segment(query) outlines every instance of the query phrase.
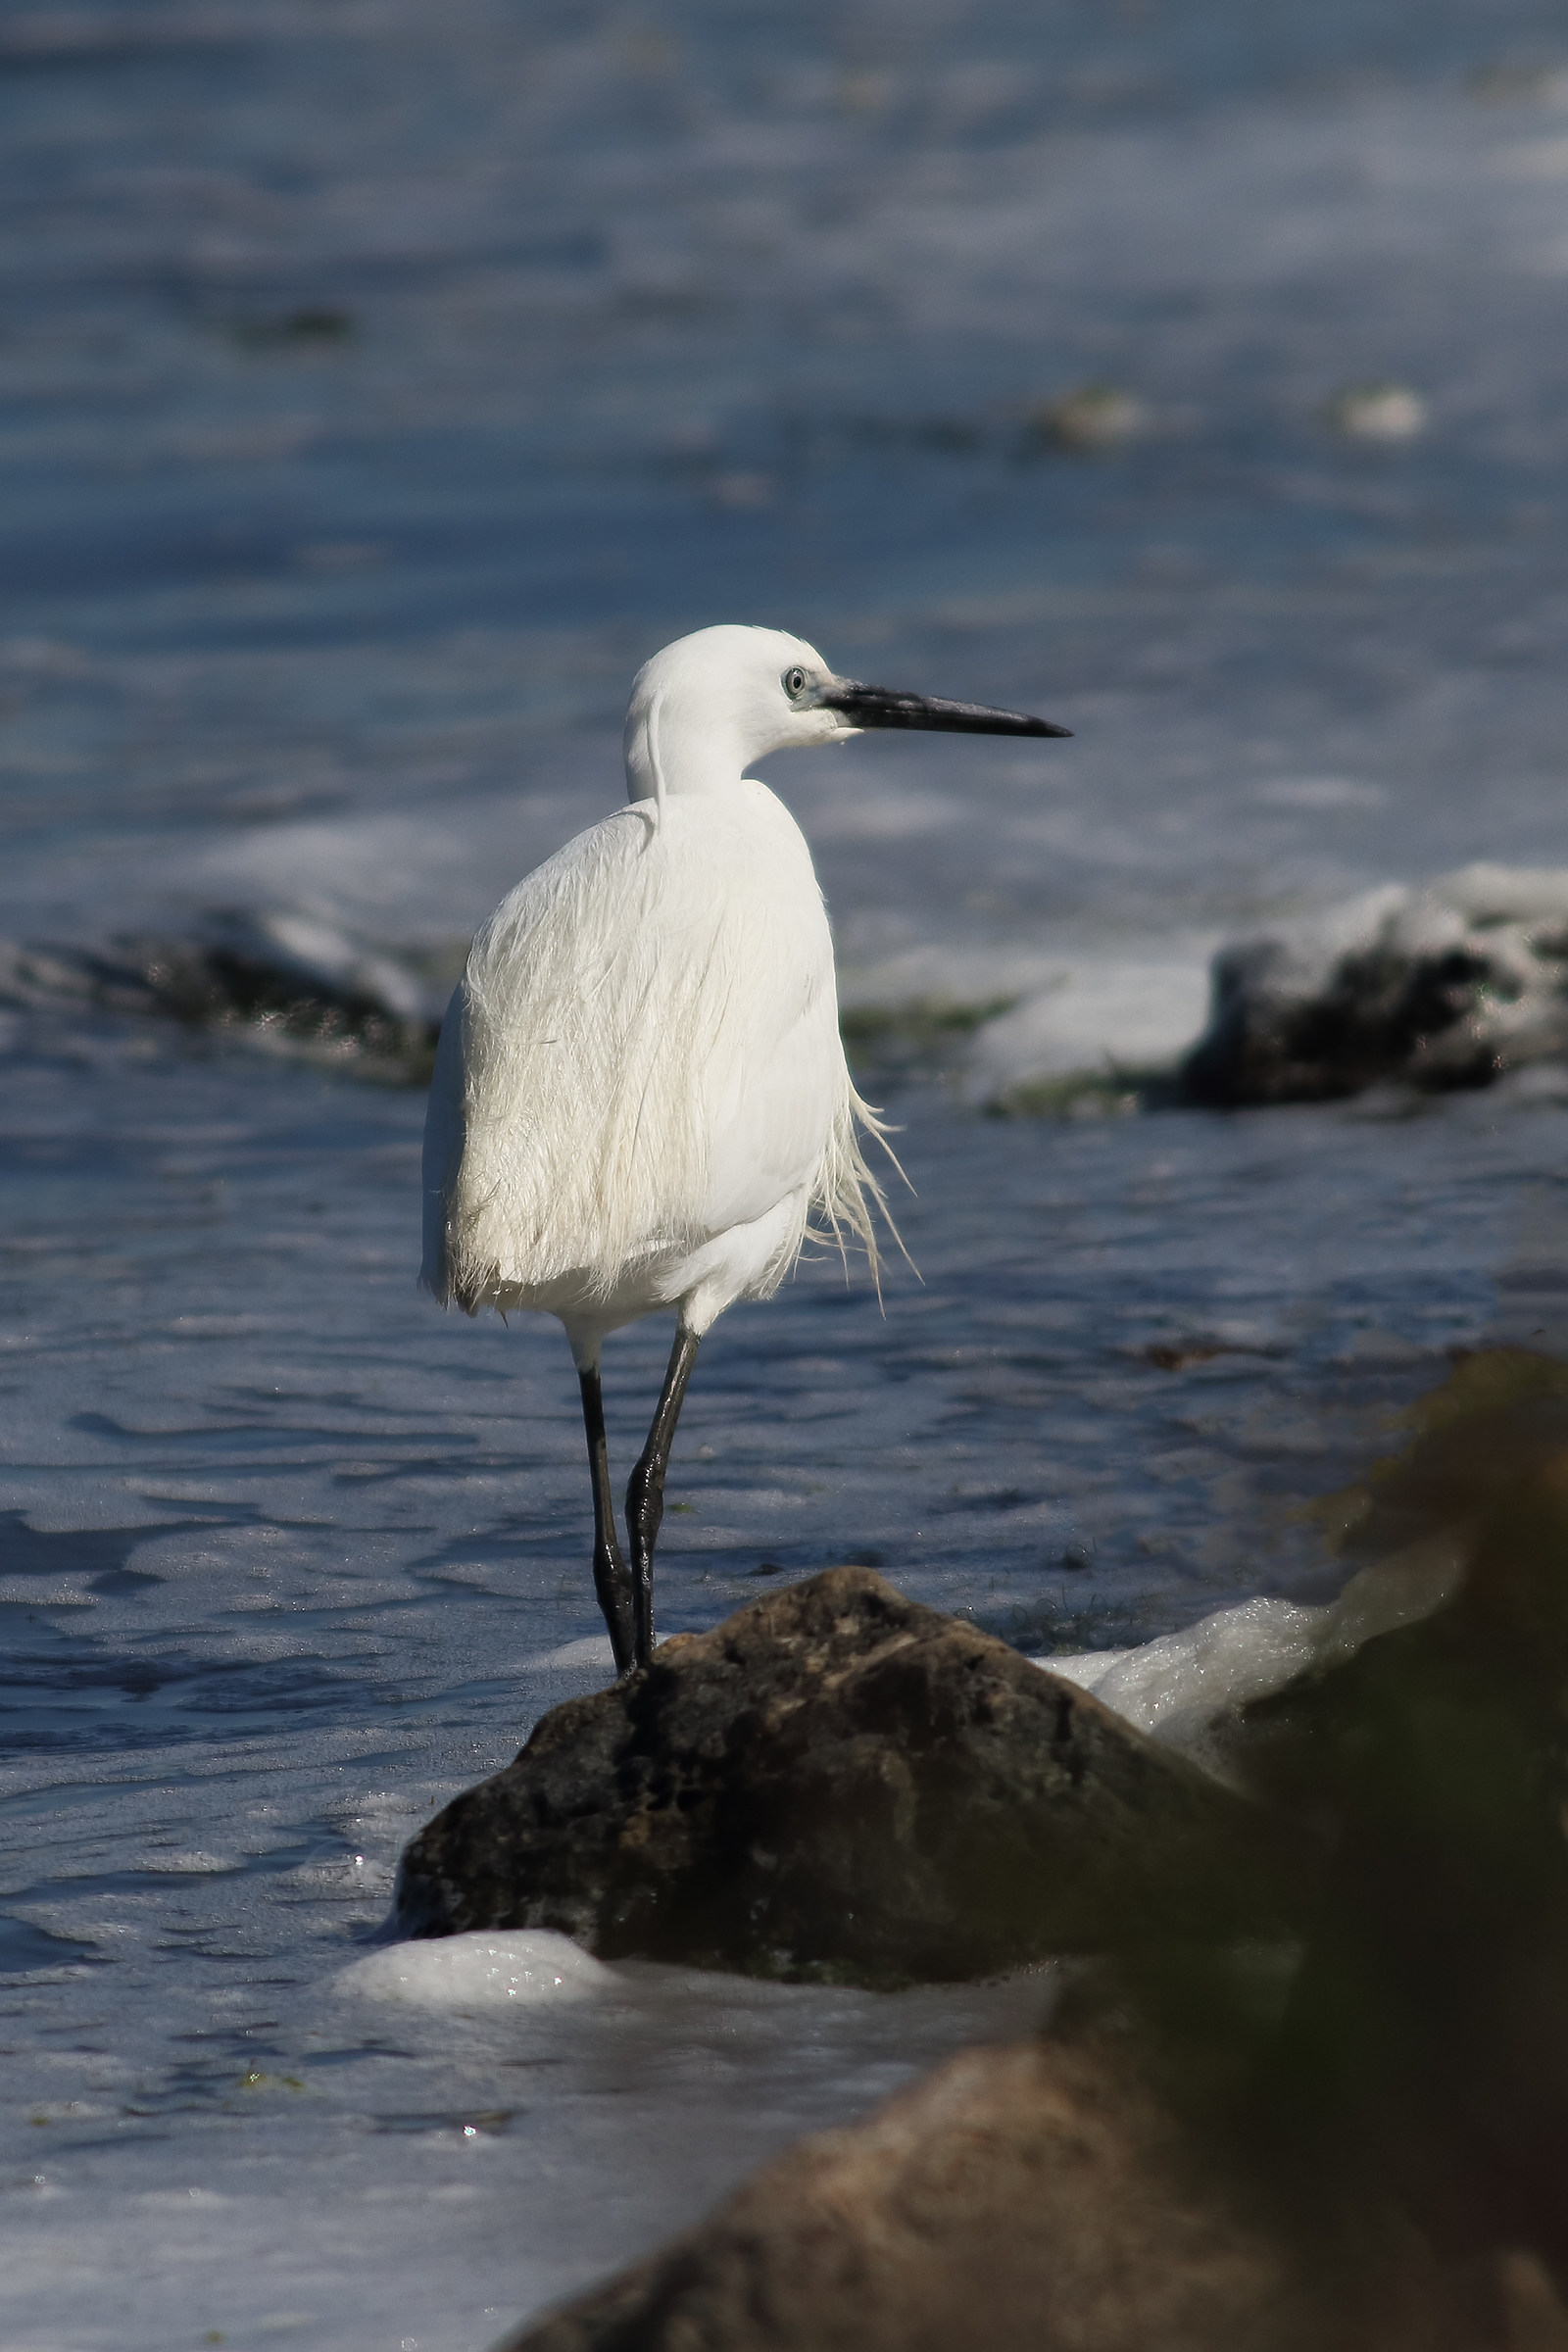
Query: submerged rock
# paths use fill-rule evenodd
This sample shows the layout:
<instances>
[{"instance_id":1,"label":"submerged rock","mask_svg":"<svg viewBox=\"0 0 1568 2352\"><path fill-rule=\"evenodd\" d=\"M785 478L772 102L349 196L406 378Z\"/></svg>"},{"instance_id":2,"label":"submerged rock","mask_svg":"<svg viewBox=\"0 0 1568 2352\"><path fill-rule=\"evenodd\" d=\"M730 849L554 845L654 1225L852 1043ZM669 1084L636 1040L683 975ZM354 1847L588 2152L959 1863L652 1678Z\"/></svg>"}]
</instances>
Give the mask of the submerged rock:
<instances>
[{"instance_id":1,"label":"submerged rock","mask_svg":"<svg viewBox=\"0 0 1568 2352\"><path fill-rule=\"evenodd\" d=\"M1396 1080L1432 1090L1484 1086L1511 1067L1568 1054L1568 870L1514 870L1478 863L1419 890L1392 884L1319 917L1303 918L1225 949L1213 959L1209 1023L1182 1064L1181 1085L1191 1100L1219 1106L1348 1097L1378 1081Z\"/></svg>"},{"instance_id":2,"label":"submerged rock","mask_svg":"<svg viewBox=\"0 0 1568 2352\"><path fill-rule=\"evenodd\" d=\"M765 1975L887 1984L970 1978L1112 1940L1133 1915L1184 1922L1204 1936L1284 1915L1291 1865L1304 1849L1182 1759L1161 1751L1094 1699L968 1625L906 1599L874 1572L843 1567L765 1596L703 1637L675 1637L631 1680L548 1713L511 1767L453 1801L410 1845L400 1870L398 1916L407 1933L429 1936L481 1928L558 1929L607 1959L634 1954Z\"/></svg>"}]
</instances>

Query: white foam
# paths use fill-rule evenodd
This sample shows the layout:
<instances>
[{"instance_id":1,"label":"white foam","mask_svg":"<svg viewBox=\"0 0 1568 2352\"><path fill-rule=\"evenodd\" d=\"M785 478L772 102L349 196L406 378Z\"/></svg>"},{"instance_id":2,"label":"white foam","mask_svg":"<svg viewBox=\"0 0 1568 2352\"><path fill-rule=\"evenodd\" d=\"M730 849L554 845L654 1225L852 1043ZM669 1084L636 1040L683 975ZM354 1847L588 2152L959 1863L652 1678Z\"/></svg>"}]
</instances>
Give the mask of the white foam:
<instances>
[{"instance_id":1,"label":"white foam","mask_svg":"<svg viewBox=\"0 0 1568 2352\"><path fill-rule=\"evenodd\" d=\"M437 1939L401 1943L372 1953L344 1970L333 1983L336 1992L464 2016L514 2006L557 2005L588 1998L613 1984L612 1972L566 1937L546 1930L504 1936L479 1931Z\"/></svg>"},{"instance_id":2,"label":"white foam","mask_svg":"<svg viewBox=\"0 0 1568 2352\"><path fill-rule=\"evenodd\" d=\"M528 1657L523 1663L528 1669L568 1670L580 1668L601 1668L611 1673L615 1670L612 1647L608 1634L582 1637Z\"/></svg>"},{"instance_id":3,"label":"white foam","mask_svg":"<svg viewBox=\"0 0 1568 2352\"><path fill-rule=\"evenodd\" d=\"M1192 1627L1129 1650L1035 1661L1051 1672L1087 1690L1148 1736L1205 1762L1209 1736L1217 1718L1282 1686L1313 1663L1327 1611L1276 1599L1257 1598L1206 1618Z\"/></svg>"},{"instance_id":4,"label":"white foam","mask_svg":"<svg viewBox=\"0 0 1568 2352\"><path fill-rule=\"evenodd\" d=\"M1368 1640L1427 1617L1452 1595L1464 1572L1462 1541L1446 1536L1424 1540L1353 1576L1334 1604L1315 1606L1262 1596L1212 1614L1188 1628L1130 1649L1036 1658L1032 1662L1091 1693L1145 1734L1213 1770L1224 1769L1214 1734L1223 1718L1278 1690L1314 1665L1330 1665L1349 1657Z\"/></svg>"},{"instance_id":5,"label":"white foam","mask_svg":"<svg viewBox=\"0 0 1568 2352\"><path fill-rule=\"evenodd\" d=\"M1054 1083L1083 1075L1145 1074L1169 1068L1199 1037L1207 1011L1208 986L1207 942L1139 960L1090 956L1063 967L1048 986L982 1027L975 1040L969 1092L978 1100L993 1101L1022 1086Z\"/></svg>"}]
</instances>

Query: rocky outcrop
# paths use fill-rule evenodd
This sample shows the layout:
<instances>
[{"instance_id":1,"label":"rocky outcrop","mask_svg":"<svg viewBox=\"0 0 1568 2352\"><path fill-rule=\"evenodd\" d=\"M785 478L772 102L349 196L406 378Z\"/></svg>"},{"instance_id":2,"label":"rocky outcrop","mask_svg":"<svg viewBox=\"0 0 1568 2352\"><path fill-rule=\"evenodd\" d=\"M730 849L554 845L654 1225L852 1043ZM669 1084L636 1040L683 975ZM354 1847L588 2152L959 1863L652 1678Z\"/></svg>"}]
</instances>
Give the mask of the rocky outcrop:
<instances>
[{"instance_id":1,"label":"rocky outcrop","mask_svg":"<svg viewBox=\"0 0 1568 2352\"><path fill-rule=\"evenodd\" d=\"M1213 961L1208 1025L1180 1067L1181 1090L1194 1102L1222 1106L1333 1099L1389 1079L1431 1090L1484 1086L1511 1067L1568 1054L1568 872L1474 865L1415 890L1392 884L1318 917L1292 922L1223 949Z\"/></svg>"},{"instance_id":2,"label":"rocky outcrop","mask_svg":"<svg viewBox=\"0 0 1568 2352\"><path fill-rule=\"evenodd\" d=\"M106 949L29 947L0 941L0 1004L35 1010L75 1005L120 1014L165 1016L193 1027L241 1033L306 1058L353 1062L379 1077L414 1081L428 1078L448 987L311 913L239 911L212 914L192 937L126 936Z\"/></svg>"},{"instance_id":3,"label":"rocky outcrop","mask_svg":"<svg viewBox=\"0 0 1568 2352\"><path fill-rule=\"evenodd\" d=\"M1291 2220L1178 2124L1113 2036L968 2051L859 2125L807 2139L757 2175L696 2230L555 2316L507 2335L493 2352L1568 2352L1568 2322L1541 2261L1517 2248L1445 2261L1396 2209L1363 2209L1350 2242Z\"/></svg>"},{"instance_id":4,"label":"rocky outcrop","mask_svg":"<svg viewBox=\"0 0 1568 2352\"><path fill-rule=\"evenodd\" d=\"M1117 1948L1077 1975L1040 2043L965 2054L858 2126L800 2143L683 2237L555 2316L514 2332L496 2352L1568 2352L1568 1367L1519 1349L1475 1354L1414 1411L1406 1448L1333 1505L1352 1554L1458 1557L1426 1614L1364 1635L1350 1653L1330 1642L1292 1687L1245 1710L1229 1736L1283 1825L1296 1815L1320 1824L1330 1848L1296 1936L1232 1943L1197 1940L1146 1911L1124 1922Z\"/></svg>"},{"instance_id":5,"label":"rocky outcrop","mask_svg":"<svg viewBox=\"0 0 1568 2352\"><path fill-rule=\"evenodd\" d=\"M635 1954L760 1974L883 1984L967 1979L1108 1941L1133 1915L1211 1935L1280 1917L1292 1901L1305 1852L1226 1788L1149 1741L1097 1701L969 1626L906 1599L872 1571L842 1567L764 1597L703 1637L676 1637L629 1681L547 1714L511 1767L453 1801L408 1847L399 1877L398 1915L407 1933L430 1936L482 1928L546 1928L567 1933L605 1959Z\"/></svg>"}]
</instances>

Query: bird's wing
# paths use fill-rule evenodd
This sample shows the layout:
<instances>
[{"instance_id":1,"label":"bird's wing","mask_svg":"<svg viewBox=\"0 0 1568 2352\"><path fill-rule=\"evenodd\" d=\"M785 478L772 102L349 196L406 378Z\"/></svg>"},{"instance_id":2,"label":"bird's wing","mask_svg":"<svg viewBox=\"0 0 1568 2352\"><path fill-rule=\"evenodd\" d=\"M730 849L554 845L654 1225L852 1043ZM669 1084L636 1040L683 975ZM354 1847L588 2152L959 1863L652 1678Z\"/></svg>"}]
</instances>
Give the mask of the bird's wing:
<instances>
[{"instance_id":1,"label":"bird's wing","mask_svg":"<svg viewBox=\"0 0 1568 2352\"><path fill-rule=\"evenodd\" d=\"M453 1292L466 1303L506 1289L540 1288L570 1274L607 1289L630 1263L686 1251L814 1180L849 1083L837 1035L831 951L821 901L804 842L781 806L759 784L718 802L671 799L656 831L640 808L620 810L569 844L514 891L474 942L453 1028L462 1094L449 1067L439 1112L432 1104L432 1168L439 1157L444 1250ZM455 1168L450 1159L453 1121L463 1130Z\"/></svg>"}]
</instances>

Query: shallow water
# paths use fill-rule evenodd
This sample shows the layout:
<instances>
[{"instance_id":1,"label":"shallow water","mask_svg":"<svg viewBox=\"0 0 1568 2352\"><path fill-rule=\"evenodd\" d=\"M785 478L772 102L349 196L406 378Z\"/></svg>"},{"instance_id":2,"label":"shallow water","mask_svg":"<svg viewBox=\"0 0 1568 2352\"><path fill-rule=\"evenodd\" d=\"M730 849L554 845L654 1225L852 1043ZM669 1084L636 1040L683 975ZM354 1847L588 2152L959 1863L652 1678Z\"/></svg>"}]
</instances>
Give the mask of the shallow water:
<instances>
[{"instance_id":1,"label":"shallow water","mask_svg":"<svg viewBox=\"0 0 1568 2352\"><path fill-rule=\"evenodd\" d=\"M618 717L630 669L679 629L721 616L781 622L868 677L1041 708L1078 731L1060 748L878 741L769 770L812 837L857 1005L993 1004L1055 971L1192 961L1257 914L1482 858L1562 863L1562 278L1568 268L1568 54L1544 8L1386 10L983 8L517 12L496 0L165 9L0 12L0 934L93 944L227 906L318 907L437 971L508 880L618 797ZM793 2132L854 2112L973 2031L1012 2031L1043 2005L1044 1984L894 2000L626 1971L601 1998L499 2018L376 2006L333 1989L381 1924L399 1843L446 1793L508 1758L539 1709L601 1679L574 1383L559 1332L443 1318L413 1291L419 1101L264 1054L62 1007L0 1012L0 1608L5 1612L0 2227L7 2344L24 2352L291 2343L474 2352L511 2320L659 2238ZM1337 1579L1304 1504L1355 1475L1456 1348L1494 1335L1560 1343L1568 1093L1547 1074L1448 1102L1009 1123L971 1117L937 1078L895 1092L908 1251L877 1299L828 1261L710 1335L683 1422L658 1576L663 1630L710 1625L776 1579L857 1556L1033 1651L1125 1646L1254 1592L1321 1599ZM1087 377L1124 384L1149 410L1144 437L1087 458L1042 441L1032 412ZM1387 374L1423 393L1429 430L1399 448L1349 445L1321 416L1337 387ZM606 1389L621 1467L639 1446L668 1336L650 1325L611 1344Z\"/></svg>"},{"instance_id":2,"label":"shallow water","mask_svg":"<svg viewBox=\"0 0 1568 2352\"><path fill-rule=\"evenodd\" d=\"M507 1759L540 1708L601 1681L570 1360L555 1328L444 1320L412 1291L407 1247L419 1102L242 1058L112 1060L14 1062L8 1106L4 1505L6 1917L0 2221L11 2344L49 2347L200 2342L479 2346L508 2319L653 2242L792 2132L850 2114L974 2032L1018 2030L1043 2007L1038 1984L904 2002L633 1974L615 2001L489 2022L342 2003L333 1983L384 1918L396 1851L436 1802ZM967 1119L926 1090L905 1101L906 1232L925 1281L895 1270L885 1304L819 1262L767 1308L735 1310L710 1339L683 1427L659 1575L663 1628L710 1625L772 1579L857 1555L1032 1648L1135 1642L1256 1590L1318 1596L1335 1577L1293 1506L1335 1486L1390 1439L1392 1412L1511 1311L1544 1312L1519 1236L1553 1230L1539 1167L1562 1163L1568 1105L1537 1096L1473 1098L1411 1119L1348 1110L1042 1124ZM626 1463L657 1384L665 1335L644 1326L609 1351L612 1433Z\"/></svg>"}]
</instances>

